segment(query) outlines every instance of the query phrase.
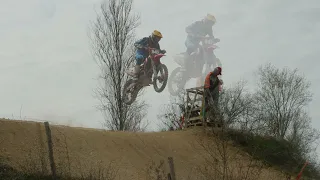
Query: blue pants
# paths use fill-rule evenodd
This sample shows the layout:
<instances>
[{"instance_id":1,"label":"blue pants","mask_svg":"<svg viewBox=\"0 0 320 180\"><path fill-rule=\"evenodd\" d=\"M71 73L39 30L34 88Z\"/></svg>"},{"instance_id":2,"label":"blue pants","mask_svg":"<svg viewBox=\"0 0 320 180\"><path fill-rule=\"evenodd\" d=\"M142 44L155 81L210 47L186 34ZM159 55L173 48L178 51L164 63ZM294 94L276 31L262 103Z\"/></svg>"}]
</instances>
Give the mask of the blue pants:
<instances>
[{"instance_id":1,"label":"blue pants","mask_svg":"<svg viewBox=\"0 0 320 180\"><path fill-rule=\"evenodd\" d=\"M136 51L135 57L136 61L136 65L140 65L143 64L144 61L147 56L145 53L138 51Z\"/></svg>"},{"instance_id":2,"label":"blue pants","mask_svg":"<svg viewBox=\"0 0 320 180\"><path fill-rule=\"evenodd\" d=\"M196 50L196 49L199 45L199 40L196 40L189 37L188 36L185 42L185 46L187 47L187 52L189 55Z\"/></svg>"}]
</instances>

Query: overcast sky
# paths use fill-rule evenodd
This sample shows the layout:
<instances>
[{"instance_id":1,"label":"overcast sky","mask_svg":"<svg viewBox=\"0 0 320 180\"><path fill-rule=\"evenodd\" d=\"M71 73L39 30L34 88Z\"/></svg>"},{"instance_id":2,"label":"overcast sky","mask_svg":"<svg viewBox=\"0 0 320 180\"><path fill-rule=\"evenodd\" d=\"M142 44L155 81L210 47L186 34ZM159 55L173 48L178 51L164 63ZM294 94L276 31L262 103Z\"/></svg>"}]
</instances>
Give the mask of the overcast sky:
<instances>
[{"instance_id":1,"label":"overcast sky","mask_svg":"<svg viewBox=\"0 0 320 180\"><path fill-rule=\"evenodd\" d=\"M100 0L32 0L24 1L0 0L0 56L1 60L0 83L1 90L0 97L0 117L19 118L21 109L22 118L33 119L46 119L53 122L75 126L101 128L102 115L93 107L99 103L93 96L93 90L97 83L96 78L99 71L90 53L89 44L87 33L90 20L95 18L94 8L99 4ZM167 56L161 60L169 67L169 73L177 66L172 59L172 55L185 51L184 41L186 36L185 27L193 22L202 18L209 12L215 15L218 23L214 26L214 35L221 39L216 55L222 61L225 85L229 85L243 78L253 82L253 73L259 65L269 62L280 67L298 68L312 83L313 100L310 107L310 113L313 119L314 127L320 128L320 83L319 62L320 33L320 2L315 0L296 0L292 1L286 0L247 0L243 1L229 0L173 0L135 0L134 11L141 15L141 24L137 31L138 38L147 36L155 29L160 30L164 37L160 43L161 47L167 50ZM169 96L167 88L160 94L155 92L150 85L144 98L151 102L148 117L151 122L150 130L158 129L159 122L156 118L159 106L168 102ZM187 88L195 85L195 81L189 81Z\"/></svg>"}]
</instances>

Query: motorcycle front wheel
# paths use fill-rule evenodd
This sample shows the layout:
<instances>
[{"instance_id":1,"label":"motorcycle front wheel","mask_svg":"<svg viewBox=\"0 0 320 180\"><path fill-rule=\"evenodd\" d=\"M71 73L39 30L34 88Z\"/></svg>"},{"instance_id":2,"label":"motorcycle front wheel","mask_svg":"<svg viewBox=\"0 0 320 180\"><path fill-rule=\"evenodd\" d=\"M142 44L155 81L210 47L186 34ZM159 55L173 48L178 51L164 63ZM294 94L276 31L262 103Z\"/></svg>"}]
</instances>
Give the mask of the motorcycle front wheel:
<instances>
[{"instance_id":1,"label":"motorcycle front wheel","mask_svg":"<svg viewBox=\"0 0 320 180\"><path fill-rule=\"evenodd\" d=\"M154 76L153 79L153 86L155 91L159 93L163 91L165 88L167 84L168 78L168 70L165 64L159 64L157 68L157 72L161 72L160 79L159 76ZM162 84L160 87L158 87L157 82L158 79Z\"/></svg>"}]
</instances>

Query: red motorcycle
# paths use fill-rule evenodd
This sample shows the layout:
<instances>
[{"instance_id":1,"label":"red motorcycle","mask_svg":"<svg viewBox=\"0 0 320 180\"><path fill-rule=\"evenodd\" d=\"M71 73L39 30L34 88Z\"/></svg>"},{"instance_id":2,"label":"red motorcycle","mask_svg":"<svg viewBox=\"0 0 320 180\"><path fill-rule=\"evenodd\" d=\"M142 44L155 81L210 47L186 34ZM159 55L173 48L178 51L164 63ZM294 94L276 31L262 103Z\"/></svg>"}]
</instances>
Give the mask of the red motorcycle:
<instances>
[{"instance_id":1,"label":"red motorcycle","mask_svg":"<svg viewBox=\"0 0 320 180\"><path fill-rule=\"evenodd\" d=\"M187 81L193 78L198 78L198 86L201 86L201 81L203 85L204 78L208 72L212 70L217 66L221 67L221 63L219 59L214 57L213 51L219 46L215 45L219 40L212 37L206 37L200 36L201 41L201 45L197 49L197 51L192 53L190 59L185 52L181 53L174 57L174 61L181 66L174 69L170 75L168 85L168 89L171 95L174 96L178 95L184 87ZM202 73L204 65L206 70ZM188 58L186 63L186 58ZM185 67L183 71L183 67Z\"/></svg>"},{"instance_id":2,"label":"red motorcycle","mask_svg":"<svg viewBox=\"0 0 320 180\"><path fill-rule=\"evenodd\" d=\"M128 105L132 104L135 100L139 92L142 88L151 85L149 84L153 84L154 90L159 93L163 91L165 88L167 83L168 77L168 70L165 64L161 64L160 58L166 55L159 50L160 49L150 48L148 46L149 55L145 60L143 64L140 67L140 72L138 77L138 81L132 78L128 79L126 83L124 85L122 94L123 100L127 105ZM133 77L134 68L132 66L127 72L127 74ZM159 87L158 88L157 80L163 84ZM160 72L160 75L157 74Z\"/></svg>"}]
</instances>

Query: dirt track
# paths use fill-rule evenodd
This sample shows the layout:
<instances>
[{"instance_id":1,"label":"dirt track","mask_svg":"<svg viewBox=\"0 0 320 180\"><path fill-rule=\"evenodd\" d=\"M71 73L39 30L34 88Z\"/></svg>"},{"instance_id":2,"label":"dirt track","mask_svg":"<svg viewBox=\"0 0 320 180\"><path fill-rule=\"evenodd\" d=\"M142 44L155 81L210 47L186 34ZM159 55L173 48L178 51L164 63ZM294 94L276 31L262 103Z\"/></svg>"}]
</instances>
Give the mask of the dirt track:
<instances>
[{"instance_id":1,"label":"dirt track","mask_svg":"<svg viewBox=\"0 0 320 180\"><path fill-rule=\"evenodd\" d=\"M183 179L192 174L192 168L197 167L205 162L204 157L205 152L197 143L197 138L192 130L171 132L142 133L112 132L92 129L78 128L74 128L63 126L51 126L54 146L54 155L57 166L57 170L61 172L69 172L74 175L86 172L99 167L95 164L101 160L104 167L112 161L117 161L112 166L119 169L120 179L146 179L146 174L144 171L153 160L157 164L161 160L167 161L168 156L173 156L176 169L176 175L179 179ZM0 156L8 157L12 165L16 167L32 168L33 164L38 164L38 168L48 172L49 168L46 139L44 125L40 123L20 121L16 121L0 120ZM265 173L274 176L275 172L269 170ZM60 164L70 164L70 166L62 165ZM30 165L25 166L26 162Z\"/></svg>"}]
</instances>

